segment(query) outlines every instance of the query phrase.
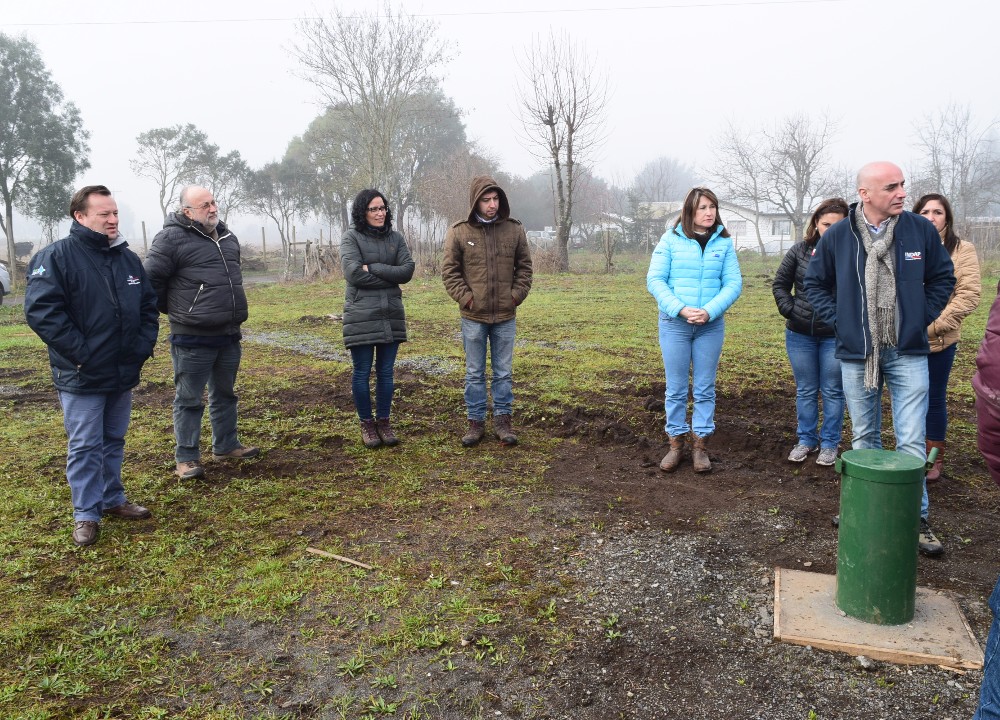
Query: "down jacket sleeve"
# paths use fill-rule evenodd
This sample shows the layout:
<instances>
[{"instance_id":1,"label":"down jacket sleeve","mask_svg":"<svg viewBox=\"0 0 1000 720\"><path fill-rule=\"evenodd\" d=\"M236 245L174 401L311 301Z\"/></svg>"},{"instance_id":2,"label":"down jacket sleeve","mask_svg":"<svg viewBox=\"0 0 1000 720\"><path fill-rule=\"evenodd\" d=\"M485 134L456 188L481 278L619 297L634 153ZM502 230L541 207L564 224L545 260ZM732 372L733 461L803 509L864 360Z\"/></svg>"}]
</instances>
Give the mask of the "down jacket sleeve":
<instances>
[{"instance_id":1,"label":"down jacket sleeve","mask_svg":"<svg viewBox=\"0 0 1000 720\"><path fill-rule=\"evenodd\" d=\"M415 263L402 236L398 235L395 256L392 263L368 263L368 273L396 285L403 285L412 279L415 269Z\"/></svg>"},{"instance_id":2,"label":"down jacket sleeve","mask_svg":"<svg viewBox=\"0 0 1000 720\"><path fill-rule=\"evenodd\" d=\"M686 304L678 298L669 285L672 261L669 233L666 233L659 241L653 252L647 274L647 289L656 301L659 312L671 317L677 317Z\"/></svg>"},{"instance_id":3,"label":"down jacket sleeve","mask_svg":"<svg viewBox=\"0 0 1000 720\"><path fill-rule=\"evenodd\" d=\"M397 283L378 277L370 271L362 269L365 263L354 231L350 230L343 236L340 249L343 274L347 283L357 288L372 289L382 289L394 287Z\"/></svg>"},{"instance_id":4,"label":"down jacket sleeve","mask_svg":"<svg viewBox=\"0 0 1000 720\"><path fill-rule=\"evenodd\" d=\"M956 283L951 297L941 314L930 325L928 329L929 340L933 342L936 338L958 331L964 319L978 307L981 295L981 281L979 265L975 247L970 242L961 242L953 256L954 272Z\"/></svg>"},{"instance_id":5,"label":"down jacket sleeve","mask_svg":"<svg viewBox=\"0 0 1000 720\"><path fill-rule=\"evenodd\" d=\"M86 338L79 328L81 323L75 320L75 311L66 292L69 282L64 276L64 269L57 253L45 249L32 259L27 268L28 281L25 293L24 309L27 323L51 350L78 366L86 364L91 354ZM39 267L44 267L44 272L34 272Z\"/></svg>"},{"instance_id":6,"label":"down jacket sleeve","mask_svg":"<svg viewBox=\"0 0 1000 720\"><path fill-rule=\"evenodd\" d=\"M742 277L735 251L732 242L729 238L725 238L725 249L721 279L721 287L718 293L704 305L704 309L708 312L710 321L720 317L736 302L742 291Z\"/></svg>"}]
</instances>

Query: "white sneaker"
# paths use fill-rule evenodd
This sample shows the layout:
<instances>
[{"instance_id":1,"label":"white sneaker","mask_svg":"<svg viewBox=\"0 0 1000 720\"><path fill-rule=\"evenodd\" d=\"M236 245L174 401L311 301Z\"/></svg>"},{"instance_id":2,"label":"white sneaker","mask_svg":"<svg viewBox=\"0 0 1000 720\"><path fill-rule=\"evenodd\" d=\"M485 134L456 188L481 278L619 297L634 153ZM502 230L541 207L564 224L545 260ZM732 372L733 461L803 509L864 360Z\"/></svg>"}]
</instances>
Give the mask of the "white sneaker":
<instances>
[{"instance_id":1,"label":"white sneaker","mask_svg":"<svg viewBox=\"0 0 1000 720\"><path fill-rule=\"evenodd\" d=\"M837 448L822 448L819 453L816 462L817 465L826 466L830 466L834 465L837 457Z\"/></svg>"},{"instance_id":2,"label":"white sneaker","mask_svg":"<svg viewBox=\"0 0 1000 720\"><path fill-rule=\"evenodd\" d=\"M796 444L791 451L787 459L790 462L801 463L805 461L809 455L817 450L817 448L801 444Z\"/></svg>"}]
</instances>

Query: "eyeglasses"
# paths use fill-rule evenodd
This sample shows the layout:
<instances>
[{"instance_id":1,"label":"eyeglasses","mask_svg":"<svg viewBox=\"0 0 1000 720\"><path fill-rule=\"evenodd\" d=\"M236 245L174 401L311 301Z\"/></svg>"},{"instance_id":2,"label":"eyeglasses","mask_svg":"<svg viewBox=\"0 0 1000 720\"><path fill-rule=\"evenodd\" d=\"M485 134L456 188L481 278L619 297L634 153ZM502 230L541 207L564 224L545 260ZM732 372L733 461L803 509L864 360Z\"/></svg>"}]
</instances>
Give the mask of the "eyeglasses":
<instances>
[{"instance_id":1,"label":"eyeglasses","mask_svg":"<svg viewBox=\"0 0 1000 720\"><path fill-rule=\"evenodd\" d=\"M218 203L214 200L212 200L197 206L187 205L184 206L185 209L189 209L203 211L207 210L212 207L218 207Z\"/></svg>"},{"instance_id":2,"label":"eyeglasses","mask_svg":"<svg viewBox=\"0 0 1000 720\"><path fill-rule=\"evenodd\" d=\"M379 206L377 207L371 207L367 208L367 212L373 214L384 213L388 211L388 208L385 206Z\"/></svg>"}]
</instances>

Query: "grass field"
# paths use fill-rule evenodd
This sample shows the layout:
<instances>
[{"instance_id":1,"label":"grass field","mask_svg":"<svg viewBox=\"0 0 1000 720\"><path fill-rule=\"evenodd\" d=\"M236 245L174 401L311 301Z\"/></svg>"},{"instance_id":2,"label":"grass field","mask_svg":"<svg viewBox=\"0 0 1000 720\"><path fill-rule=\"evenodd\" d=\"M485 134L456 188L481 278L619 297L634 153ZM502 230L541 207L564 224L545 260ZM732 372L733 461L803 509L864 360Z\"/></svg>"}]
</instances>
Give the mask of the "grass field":
<instances>
[{"instance_id":1,"label":"grass field","mask_svg":"<svg viewBox=\"0 0 1000 720\"><path fill-rule=\"evenodd\" d=\"M579 640L579 622L559 610L562 598L583 592L556 569L595 528L590 521L538 500L553 453L562 441L552 430L569 408L589 408L638 425L631 391L663 383L654 303L646 292L642 261L622 259L622 274L541 275L519 313L514 377L523 444L511 452L491 444L469 453L461 448L463 359L456 310L437 279L416 279L405 288L411 341L400 350L396 419L404 444L395 450L366 451L361 444L349 389L349 370L338 323L325 316L342 311L343 282L255 286L248 291L251 306L239 383L242 441L263 447L262 459L242 465L210 464L207 482L179 482L173 477L172 380L165 328L138 390L126 449L125 482L129 497L152 508L155 519L145 522L105 521L99 543L83 550L71 544L72 509L64 476L65 438L42 344L22 321L20 308L0 307L0 445L4 502L0 508L0 717L39 720L54 718L442 717L449 698L459 697L466 717L489 717L490 677L523 678L521 716L530 718L543 693L530 679L542 666L557 662ZM744 294L729 314L719 386L728 395L787 393L791 379L769 283L773 265L744 264ZM998 278L984 276L984 302L966 324L951 384L951 403L971 407L974 357ZM954 446L972 453L975 432L967 413L953 420ZM310 546L374 565L371 571L305 552ZM481 685L462 691L450 678L462 669L476 669ZM297 688L309 686L310 700L295 701ZM607 617L607 633L613 637L616 619ZM984 477L970 475L961 482L984 483Z\"/></svg>"}]
</instances>

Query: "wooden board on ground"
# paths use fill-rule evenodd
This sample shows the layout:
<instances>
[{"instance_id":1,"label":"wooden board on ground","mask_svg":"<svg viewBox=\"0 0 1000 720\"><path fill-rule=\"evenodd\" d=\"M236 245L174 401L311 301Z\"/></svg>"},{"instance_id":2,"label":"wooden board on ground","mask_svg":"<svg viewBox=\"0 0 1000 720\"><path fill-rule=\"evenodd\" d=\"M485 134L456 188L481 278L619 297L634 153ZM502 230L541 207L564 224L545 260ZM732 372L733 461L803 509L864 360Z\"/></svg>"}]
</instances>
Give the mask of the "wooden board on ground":
<instances>
[{"instance_id":1,"label":"wooden board on ground","mask_svg":"<svg viewBox=\"0 0 1000 720\"><path fill-rule=\"evenodd\" d=\"M983 665L983 652L957 603L947 595L924 588L917 587L914 619L906 624L889 626L867 623L845 615L835 604L836 576L779 568L775 568L774 636L779 641L868 657L873 659L903 664L927 664L959 669L981 669Z\"/></svg>"}]
</instances>

